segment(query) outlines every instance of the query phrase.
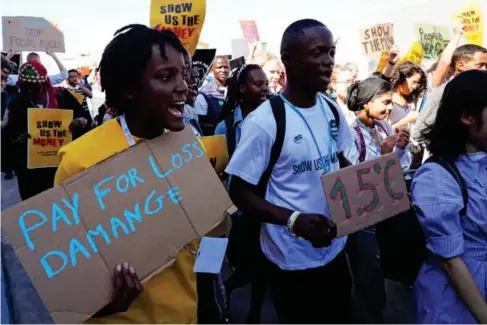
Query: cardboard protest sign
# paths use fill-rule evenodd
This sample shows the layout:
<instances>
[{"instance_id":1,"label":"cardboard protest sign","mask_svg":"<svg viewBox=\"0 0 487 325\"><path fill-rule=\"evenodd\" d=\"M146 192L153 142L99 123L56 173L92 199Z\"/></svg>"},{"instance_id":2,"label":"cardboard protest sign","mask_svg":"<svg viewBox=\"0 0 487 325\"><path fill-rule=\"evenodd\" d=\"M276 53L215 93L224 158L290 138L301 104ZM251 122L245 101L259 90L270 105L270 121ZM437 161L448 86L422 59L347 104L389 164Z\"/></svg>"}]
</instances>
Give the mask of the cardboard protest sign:
<instances>
[{"instance_id":1,"label":"cardboard protest sign","mask_svg":"<svg viewBox=\"0 0 487 325\"><path fill-rule=\"evenodd\" d=\"M404 56L398 63L398 65L404 62L410 62L418 65L422 62L425 55L425 52L421 43L417 42L414 42L408 51Z\"/></svg>"},{"instance_id":2,"label":"cardboard protest sign","mask_svg":"<svg viewBox=\"0 0 487 325\"><path fill-rule=\"evenodd\" d=\"M215 169L218 174L222 174L227 166L229 159L225 135L217 135L215 136L209 136L203 137L199 139L203 148L209 159L212 165Z\"/></svg>"},{"instance_id":3,"label":"cardboard protest sign","mask_svg":"<svg viewBox=\"0 0 487 325\"><path fill-rule=\"evenodd\" d=\"M386 24L380 24L372 26L367 28L361 29L361 36L360 38L362 46L362 52L365 56L369 56L379 54L383 51L389 50L393 47L395 43L393 33L393 24L390 23Z\"/></svg>"},{"instance_id":4,"label":"cardboard protest sign","mask_svg":"<svg viewBox=\"0 0 487 325\"><path fill-rule=\"evenodd\" d=\"M410 206L405 183L399 160L396 155L393 153L374 160L351 166L333 173L322 175L322 182L332 220L337 224L337 236L341 237L352 233L408 210Z\"/></svg>"},{"instance_id":5,"label":"cardboard protest sign","mask_svg":"<svg viewBox=\"0 0 487 325\"><path fill-rule=\"evenodd\" d=\"M3 42L3 48L6 50L11 49L15 51L44 51L49 50L53 52L65 52L64 34L55 26L44 18L36 17L6 16L2 18Z\"/></svg>"},{"instance_id":6,"label":"cardboard protest sign","mask_svg":"<svg viewBox=\"0 0 487 325\"><path fill-rule=\"evenodd\" d=\"M240 24L244 38L249 42L256 42L260 41L259 33L258 32L257 25L255 20L242 20L241 19Z\"/></svg>"},{"instance_id":7,"label":"cardboard protest sign","mask_svg":"<svg viewBox=\"0 0 487 325\"><path fill-rule=\"evenodd\" d=\"M69 126L73 119L73 111L62 109L50 109L28 108L28 132L31 137L28 141L28 147L27 145L28 168L31 169L49 167L56 167L60 164L57 156L59 149L63 146L72 141L72 135L69 131Z\"/></svg>"},{"instance_id":8,"label":"cardboard protest sign","mask_svg":"<svg viewBox=\"0 0 487 325\"><path fill-rule=\"evenodd\" d=\"M1 217L1 226L48 311L56 323L82 323L110 301L113 269L118 263L127 262L132 265L143 282L158 272L172 264L175 256L186 244L218 227L226 217L225 211L232 206L230 199L190 128L178 132L169 132L156 139L138 144L71 179L66 182L2 212Z\"/></svg>"},{"instance_id":9,"label":"cardboard protest sign","mask_svg":"<svg viewBox=\"0 0 487 325\"><path fill-rule=\"evenodd\" d=\"M459 22L463 25L465 33L465 37L468 43L483 46L484 19L482 11L480 5L472 2L465 5L454 14L452 20L455 25Z\"/></svg>"},{"instance_id":10,"label":"cardboard protest sign","mask_svg":"<svg viewBox=\"0 0 487 325\"><path fill-rule=\"evenodd\" d=\"M444 26L433 25L427 24L419 24L414 27L416 36L416 40L421 44L424 50L424 59L433 60L438 60L445 48L448 44L450 40L448 27Z\"/></svg>"},{"instance_id":11,"label":"cardboard protest sign","mask_svg":"<svg viewBox=\"0 0 487 325\"><path fill-rule=\"evenodd\" d=\"M384 69L385 69L389 62L389 59L390 51L383 51L380 56L379 61L377 65L376 72L378 72L382 73Z\"/></svg>"},{"instance_id":12,"label":"cardboard protest sign","mask_svg":"<svg viewBox=\"0 0 487 325\"><path fill-rule=\"evenodd\" d=\"M200 34L205 20L206 10L206 0L151 0L150 17L150 26L159 30L168 29L174 32L181 41L184 47L189 51L191 55L194 53L199 41Z\"/></svg>"}]
</instances>

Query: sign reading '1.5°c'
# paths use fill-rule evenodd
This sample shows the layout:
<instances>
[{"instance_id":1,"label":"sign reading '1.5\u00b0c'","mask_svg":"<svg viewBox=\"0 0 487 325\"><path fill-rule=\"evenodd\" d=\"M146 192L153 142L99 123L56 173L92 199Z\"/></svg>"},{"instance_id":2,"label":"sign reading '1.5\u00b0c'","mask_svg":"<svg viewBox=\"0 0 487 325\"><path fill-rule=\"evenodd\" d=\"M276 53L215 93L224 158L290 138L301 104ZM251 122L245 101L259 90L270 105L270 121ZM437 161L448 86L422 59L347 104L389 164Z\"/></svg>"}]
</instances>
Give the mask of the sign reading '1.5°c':
<instances>
[{"instance_id":1,"label":"sign reading '1.5\u00b0c'","mask_svg":"<svg viewBox=\"0 0 487 325\"><path fill-rule=\"evenodd\" d=\"M322 176L322 181L331 217L338 227L338 236L344 236L379 222L409 209L409 201L407 195L406 188L399 160L393 153L371 161L349 167L333 173Z\"/></svg>"}]
</instances>

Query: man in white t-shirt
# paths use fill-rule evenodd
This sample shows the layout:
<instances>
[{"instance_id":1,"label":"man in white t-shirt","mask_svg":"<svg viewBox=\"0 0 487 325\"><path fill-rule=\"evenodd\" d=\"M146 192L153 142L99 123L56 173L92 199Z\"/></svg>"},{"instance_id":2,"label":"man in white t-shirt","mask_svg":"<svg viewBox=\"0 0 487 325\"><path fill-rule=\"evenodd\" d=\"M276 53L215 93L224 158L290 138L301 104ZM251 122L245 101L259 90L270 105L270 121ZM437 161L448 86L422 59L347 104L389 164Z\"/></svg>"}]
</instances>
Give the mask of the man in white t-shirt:
<instances>
[{"instance_id":1,"label":"man in white t-shirt","mask_svg":"<svg viewBox=\"0 0 487 325\"><path fill-rule=\"evenodd\" d=\"M265 256L269 287L276 310L281 323L346 323L350 321L350 304L351 278L343 248L347 238L336 238L336 227L329 217L329 213L320 177L325 172L339 170L344 151L355 150L354 139L341 110L335 108L340 119L339 127L327 100L319 92L328 87L334 63L335 44L332 34L323 24L315 20L305 19L291 24L284 33L281 44L281 57L287 72L287 84L282 94L285 105L286 120L284 142L280 156L273 169L268 185L265 199L258 195L257 185L270 160L272 146L276 140L277 125L269 101L264 103L247 117L243 124L240 142L226 170L232 177L230 192L233 201L240 210L251 216L258 216L263 223L260 240L262 250Z\"/></svg>"}]
</instances>

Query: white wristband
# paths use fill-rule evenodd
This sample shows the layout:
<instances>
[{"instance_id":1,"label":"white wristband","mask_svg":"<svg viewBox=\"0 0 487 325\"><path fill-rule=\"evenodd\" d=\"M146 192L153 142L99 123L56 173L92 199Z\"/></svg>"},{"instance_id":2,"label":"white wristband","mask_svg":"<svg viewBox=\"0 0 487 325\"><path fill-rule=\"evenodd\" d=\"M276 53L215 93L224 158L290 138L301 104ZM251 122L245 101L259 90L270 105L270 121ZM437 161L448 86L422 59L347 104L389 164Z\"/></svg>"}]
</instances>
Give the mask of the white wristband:
<instances>
[{"instance_id":1,"label":"white wristband","mask_svg":"<svg viewBox=\"0 0 487 325\"><path fill-rule=\"evenodd\" d=\"M292 213L288 220L287 225L288 230L292 233L294 233L294 224L298 216L302 214L300 213L302 212L296 211Z\"/></svg>"}]
</instances>

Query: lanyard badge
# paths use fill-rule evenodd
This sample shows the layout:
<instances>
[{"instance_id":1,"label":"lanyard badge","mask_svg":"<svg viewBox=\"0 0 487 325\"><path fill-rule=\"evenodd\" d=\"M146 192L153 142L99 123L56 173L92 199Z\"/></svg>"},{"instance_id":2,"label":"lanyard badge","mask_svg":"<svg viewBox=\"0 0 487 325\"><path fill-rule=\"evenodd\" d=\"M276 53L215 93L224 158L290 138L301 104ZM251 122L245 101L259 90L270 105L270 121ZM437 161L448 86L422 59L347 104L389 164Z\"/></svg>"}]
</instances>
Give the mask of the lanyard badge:
<instances>
[{"instance_id":1,"label":"lanyard badge","mask_svg":"<svg viewBox=\"0 0 487 325\"><path fill-rule=\"evenodd\" d=\"M281 94L280 96L285 103L287 103L296 114L301 117L301 118L307 127L311 135L314 142L321 161L324 167L324 173L328 173L331 171L332 149L333 141L334 137L331 128L332 126L326 114L324 109L324 105L320 96L318 96L318 101L319 99L321 109L325 118L327 121L329 130L328 153L328 163L325 163L325 160L322 154L315 136L310 126L305 118L299 110L292 104ZM336 126L336 120L334 124Z\"/></svg>"}]
</instances>

